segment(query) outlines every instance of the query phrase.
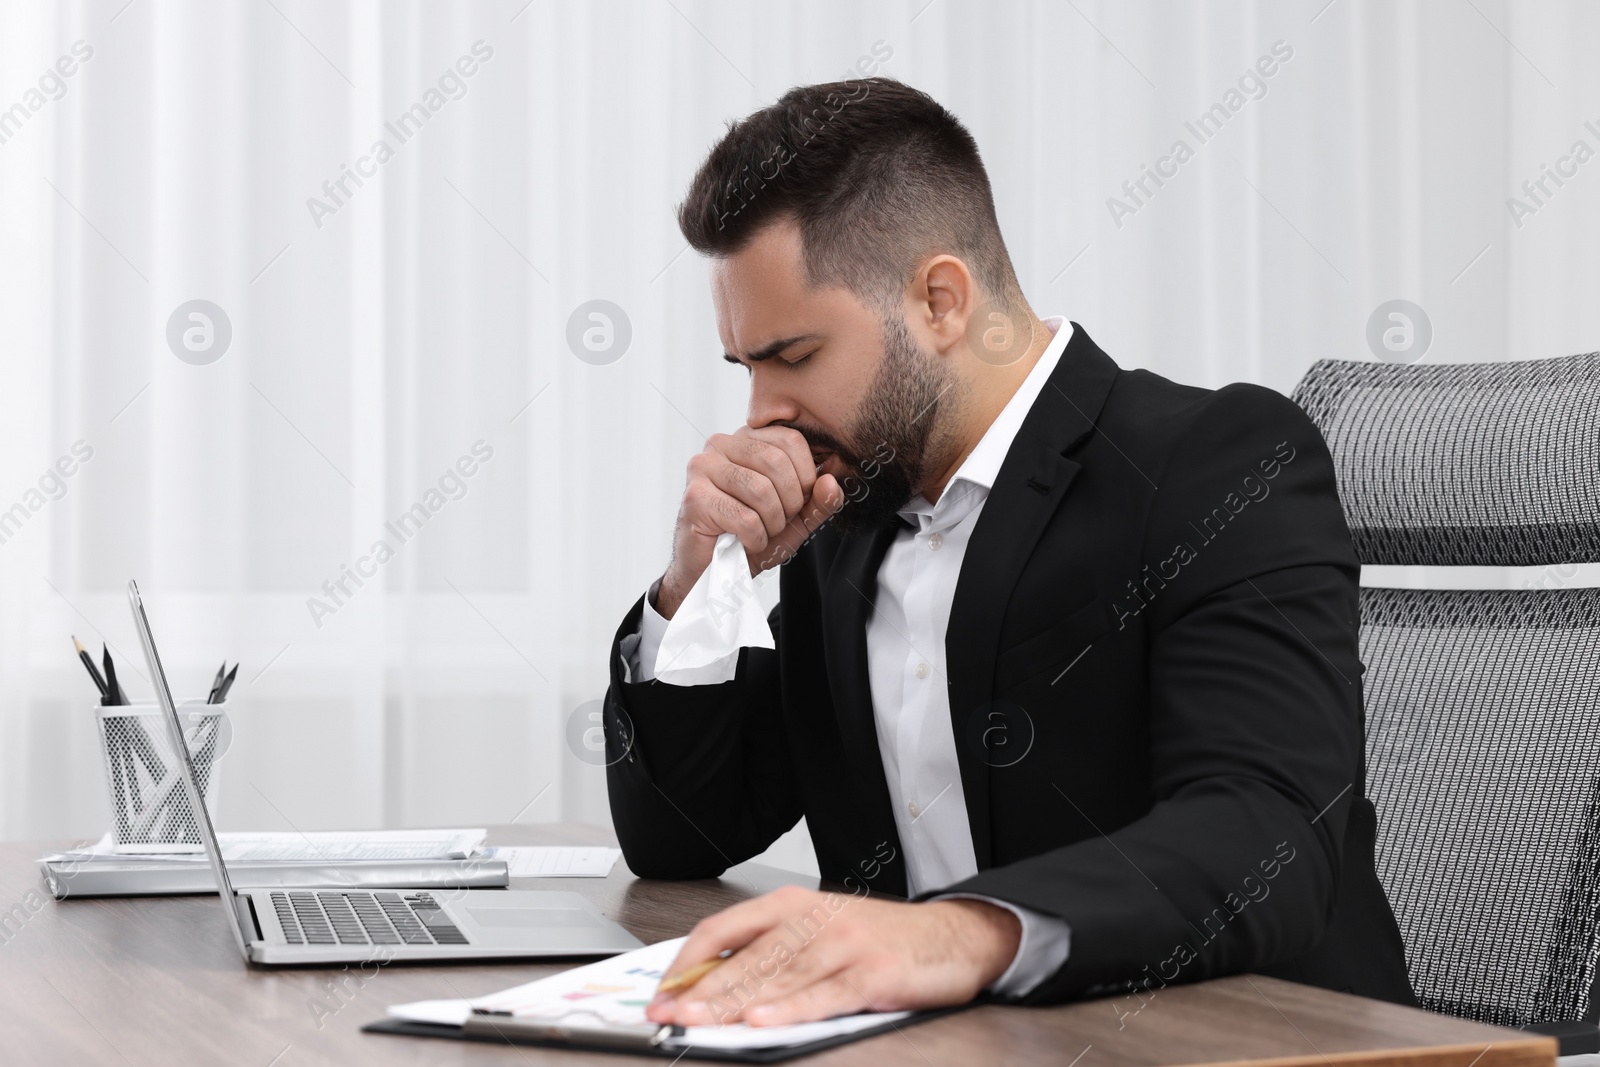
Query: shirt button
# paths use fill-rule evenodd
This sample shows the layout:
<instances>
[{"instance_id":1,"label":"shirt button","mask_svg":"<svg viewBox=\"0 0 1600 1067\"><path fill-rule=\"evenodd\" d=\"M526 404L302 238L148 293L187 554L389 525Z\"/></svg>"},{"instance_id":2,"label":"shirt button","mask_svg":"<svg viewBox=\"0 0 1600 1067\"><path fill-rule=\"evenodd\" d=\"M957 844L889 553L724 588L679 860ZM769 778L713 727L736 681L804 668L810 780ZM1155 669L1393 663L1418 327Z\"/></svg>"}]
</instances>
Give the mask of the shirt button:
<instances>
[{"instance_id":1,"label":"shirt button","mask_svg":"<svg viewBox=\"0 0 1600 1067\"><path fill-rule=\"evenodd\" d=\"M942 546L943 540L941 535L937 532L930 535L927 542L930 550L936 551Z\"/></svg>"},{"instance_id":2,"label":"shirt button","mask_svg":"<svg viewBox=\"0 0 1600 1067\"><path fill-rule=\"evenodd\" d=\"M908 810L913 819L919 817L921 810L915 802L910 802L908 805Z\"/></svg>"},{"instance_id":3,"label":"shirt button","mask_svg":"<svg viewBox=\"0 0 1600 1067\"><path fill-rule=\"evenodd\" d=\"M916 678L920 679L924 679L928 676L929 670L928 663L918 663L914 671Z\"/></svg>"}]
</instances>

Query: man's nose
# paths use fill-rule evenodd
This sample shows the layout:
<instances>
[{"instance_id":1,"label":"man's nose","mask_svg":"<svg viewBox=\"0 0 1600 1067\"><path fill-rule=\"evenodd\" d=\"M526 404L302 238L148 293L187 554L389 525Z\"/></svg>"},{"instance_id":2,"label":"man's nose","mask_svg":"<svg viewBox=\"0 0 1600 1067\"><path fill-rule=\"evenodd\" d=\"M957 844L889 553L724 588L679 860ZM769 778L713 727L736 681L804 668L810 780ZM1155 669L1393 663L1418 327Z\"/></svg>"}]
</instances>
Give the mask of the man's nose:
<instances>
[{"instance_id":1,"label":"man's nose","mask_svg":"<svg viewBox=\"0 0 1600 1067\"><path fill-rule=\"evenodd\" d=\"M798 422L798 405L781 390L773 387L757 369L752 376L750 396L747 413L747 422L753 429L779 422Z\"/></svg>"}]
</instances>

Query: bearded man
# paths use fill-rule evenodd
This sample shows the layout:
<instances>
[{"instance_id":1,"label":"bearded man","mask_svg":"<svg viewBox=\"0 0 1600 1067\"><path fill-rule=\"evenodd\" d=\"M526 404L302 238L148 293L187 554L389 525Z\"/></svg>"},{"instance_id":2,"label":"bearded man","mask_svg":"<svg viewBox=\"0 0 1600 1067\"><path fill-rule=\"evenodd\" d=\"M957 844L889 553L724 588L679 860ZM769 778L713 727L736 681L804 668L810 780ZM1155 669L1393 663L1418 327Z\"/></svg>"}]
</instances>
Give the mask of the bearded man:
<instances>
[{"instance_id":1,"label":"bearded man","mask_svg":"<svg viewBox=\"0 0 1600 1067\"><path fill-rule=\"evenodd\" d=\"M1374 809L1365 796L1356 562L1327 449L1312 421L1283 395L1245 383L1208 391L1116 365L1075 322L1036 315L1023 296L999 229L987 174L971 134L931 97L888 78L801 87L730 127L697 172L678 218L689 244L712 259L712 294L725 358L750 374L747 422L691 458L669 567L625 616L613 644L605 712L611 813L629 867L643 878L709 878L759 853L804 817L823 876L849 892L779 891L732 907L695 927L672 971L727 956L708 976L648 1008L657 1022L783 1024L857 1011L938 1007L985 996L1032 1004L1251 971L1411 1004L1400 935L1373 866ZM779 567L779 605L764 619L747 584Z\"/></svg>"}]
</instances>

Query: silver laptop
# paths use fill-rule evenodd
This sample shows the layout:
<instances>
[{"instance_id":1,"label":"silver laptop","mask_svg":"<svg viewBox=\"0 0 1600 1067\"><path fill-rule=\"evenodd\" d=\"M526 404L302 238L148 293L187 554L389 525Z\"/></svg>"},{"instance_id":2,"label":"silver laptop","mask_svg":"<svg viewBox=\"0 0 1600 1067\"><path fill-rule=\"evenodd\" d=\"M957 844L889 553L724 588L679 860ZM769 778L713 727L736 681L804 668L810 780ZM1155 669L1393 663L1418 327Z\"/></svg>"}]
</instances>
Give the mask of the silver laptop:
<instances>
[{"instance_id":1,"label":"silver laptop","mask_svg":"<svg viewBox=\"0 0 1600 1067\"><path fill-rule=\"evenodd\" d=\"M279 887L235 891L199 789L194 768L136 583L128 582L131 608L178 765L230 923L246 961L262 964L361 963L372 961L550 957L555 956L608 956L643 947L643 943L603 915L584 898L572 892L489 890L377 890Z\"/></svg>"}]
</instances>

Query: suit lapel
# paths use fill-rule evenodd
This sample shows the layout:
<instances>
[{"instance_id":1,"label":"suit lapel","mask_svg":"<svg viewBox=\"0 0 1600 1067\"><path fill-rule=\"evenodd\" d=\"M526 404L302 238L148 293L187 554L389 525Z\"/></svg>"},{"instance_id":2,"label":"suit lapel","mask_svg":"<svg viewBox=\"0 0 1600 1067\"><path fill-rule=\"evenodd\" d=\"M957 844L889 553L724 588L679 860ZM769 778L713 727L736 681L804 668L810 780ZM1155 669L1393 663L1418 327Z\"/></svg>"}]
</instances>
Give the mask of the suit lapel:
<instances>
[{"instance_id":1,"label":"suit lapel","mask_svg":"<svg viewBox=\"0 0 1600 1067\"><path fill-rule=\"evenodd\" d=\"M1119 369L1074 322L1074 333L1042 391L1030 410L999 471L968 544L956 586L945 640L952 728L978 869L993 866L988 767L981 748L969 743L974 717L981 716L992 695L994 666L1004 613L1020 574L1081 466L1062 455L1090 432Z\"/></svg>"},{"instance_id":2,"label":"suit lapel","mask_svg":"<svg viewBox=\"0 0 1600 1067\"><path fill-rule=\"evenodd\" d=\"M1000 624L1019 575L1080 467L1062 454L1090 432L1119 369L1075 323L1074 334L1008 452L978 520L958 577L946 639L951 719L978 869L992 867L987 764L968 742L970 719L990 697ZM903 896L906 887L904 863L878 742L870 686L866 634L877 591L877 573L898 529L891 523L875 530L843 536L823 587L824 644L830 692L865 831L860 840L893 842L896 859L883 865L883 880L873 887Z\"/></svg>"}]
</instances>

